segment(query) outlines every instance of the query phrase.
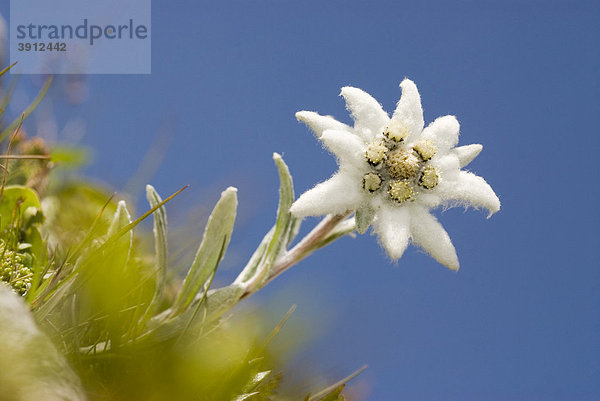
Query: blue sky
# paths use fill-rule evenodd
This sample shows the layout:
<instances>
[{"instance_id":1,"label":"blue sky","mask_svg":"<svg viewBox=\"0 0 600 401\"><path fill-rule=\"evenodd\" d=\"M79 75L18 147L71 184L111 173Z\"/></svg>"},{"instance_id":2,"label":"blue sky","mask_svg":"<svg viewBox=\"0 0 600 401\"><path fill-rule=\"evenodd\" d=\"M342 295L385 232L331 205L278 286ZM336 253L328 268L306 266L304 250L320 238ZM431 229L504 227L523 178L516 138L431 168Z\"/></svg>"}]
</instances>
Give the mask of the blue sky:
<instances>
[{"instance_id":1,"label":"blue sky","mask_svg":"<svg viewBox=\"0 0 600 401\"><path fill-rule=\"evenodd\" d=\"M296 122L294 112L307 108L350 122L338 89L349 84L367 90L390 112L401 94L398 85L405 76L418 83L427 123L444 114L456 114L461 124L460 144L482 143L485 151L468 167L491 184L502 201L502 210L488 220L485 213L455 209L437 213L459 253L462 269L455 275L414 247L396 264L390 263L372 235L343 239L287 272L252 302L278 302L273 315L281 314L293 303L298 303L297 319L319 334L299 363L318 367L333 380L366 363L370 367L360 380L369 390L368 400L414 400L590 400L600 398L600 275L598 259L599 131L600 3L592 1L328 2L223 1L210 3L194 1L154 1L152 9L152 75L89 76L89 101L74 107L55 101L52 109L59 131L74 117L87 125L81 142L95 149L95 158L87 173L121 189L136 170L160 126L168 126L173 135L160 169L150 181L165 195L188 183L194 188L177 205L216 201L219 192L230 184L240 188L241 214L229 262L231 274L271 224L276 205L277 180L271 153L281 152L293 173L297 194L334 173L336 164L305 126ZM24 77L23 86L33 89L37 80ZM8 4L1 3L0 13L8 16ZM61 98L58 85L52 99Z\"/></svg>"}]
</instances>

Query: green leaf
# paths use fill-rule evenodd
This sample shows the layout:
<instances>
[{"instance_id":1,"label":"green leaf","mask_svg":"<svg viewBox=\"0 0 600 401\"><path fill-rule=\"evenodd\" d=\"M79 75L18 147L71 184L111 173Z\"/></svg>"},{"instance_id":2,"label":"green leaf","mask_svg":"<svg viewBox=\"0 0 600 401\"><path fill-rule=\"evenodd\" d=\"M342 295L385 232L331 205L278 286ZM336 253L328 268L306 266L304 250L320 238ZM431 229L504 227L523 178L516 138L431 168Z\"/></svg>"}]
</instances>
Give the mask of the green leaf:
<instances>
[{"instance_id":1,"label":"green leaf","mask_svg":"<svg viewBox=\"0 0 600 401\"><path fill-rule=\"evenodd\" d=\"M272 227L268 233L264 236L261 242L242 271L238 276L238 277L235 281L236 284L243 285L249 281L255 276L258 269L260 268L263 261L269 245L271 242L275 228L276 227Z\"/></svg>"},{"instance_id":2,"label":"green leaf","mask_svg":"<svg viewBox=\"0 0 600 401\"><path fill-rule=\"evenodd\" d=\"M274 153L273 158L277 166L280 180L280 188L279 192L280 196L276 222L274 226L266 235L246 266L236 280L236 283L252 288L251 292L263 286L268 279L272 267L275 261L280 254L287 249L288 244L293 240L299 229L299 220L292 216L289 210L294 200L293 182L287 166L279 154Z\"/></svg>"},{"instance_id":3,"label":"green leaf","mask_svg":"<svg viewBox=\"0 0 600 401\"><path fill-rule=\"evenodd\" d=\"M204 296L196 298L189 308L173 318L168 318L169 312L166 311L150 321L154 326L153 328L142 335L138 339L139 342L153 343L158 343L181 335L191 327L196 329L202 324L207 324L211 323L236 304L244 293L244 289L234 284L229 285L229 286L209 291ZM161 322L157 322L161 318L166 318Z\"/></svg>"},{"instance_id":4,"label":"green leaf","mask_svg":"<svg viewBox=\"0 0 600 401\"><path fill-rule=\"evenodd\" d=\"M286 250L288 244L290 231L297 219L292 216L289 210L294 201L294 197L293 182L287 166L279 154L274 153L273 158L276 164L279 174L280 182L279 196L280 195L276 221L273 233L265 253L261 268L258 271L258 286L261 287L268 278L272 266L282 250Z\"/></svg>"},{"instance_id":5,"label":"green leaf","mask_svg":"<svg viewBox=\"0 0 600 401\"><path fill-rule=\"evenodd\" d=\"M60 269L55 273L48 286L37 301L41 304L34 310L37 318L43 319L55 309L85 283L93 277L92 287L87 287L88 292L90 288L106 287L97 291L112 304L112 313L118 307L117 303L121 299L114 296L124 290L129 282L123 281L131 254L133 245L133 235L131 217L124 201L120 201L106 233L106 240L102 246L92 250L77 264L76 268L63 275ZM108 287L110 293L105 292ZM123 232L127 227L127 231Z\"/></svg>"},{"instance_id":6,"label":"green leaf","mask_svg":"<svg viewBox=\"0 0 600 401\"><path fill-rule=\"evenodd\" d=\"M8 225L14 223L13 217L21 221L22 221L26 211L30 206L38 210L41 210L41 206L37 194L30 188L23 186L13 185L15 186L5 186L0 203L0 231L4 230ZM19 214L13 214L18 211Z\"/></svg>"},{"instance_id":7,"label":"green leaf","mask_svg":"<svg viewBox=\"0 0 600 401\"><path fill-rule=\"evenodd\" d=\"M214 274L225 252L231 236L236 215L237 205L237 189L230 187L222 193L219 201L213 210L208 220L202 241L172 310L173 316L182 312L192 303L196 296L206 283Z\"/></svg>"},{"instance_id":8,"label":"green leaf","mask_svg":"<svg viewBox=\"0 0 600 401\"><path fill-rule=\"evenodd\" d=\"M257 392L251 392L253 393L248 393L240 395L234 398L233 401L248 401L261 393Z\"/></svg>"},{"instance_id":9,"label":"green leaf","mask_svg":"<svg viewBox=\"0 0 600 401\"><path fill-rule=\"evenodd\" d=\"M128 227L131 223L131 218L124 201L120 201L107 231L107 239L105 244L110 242L109 246L104 247L103 252L95 254L87 260L83 269L76 277L76 286L81 287L86 297L90 297L94 309L101 311L105 318L104 322L112 349L118 348L121 341L123 332L131 327L123 325L120 312L128 306L125 301L129 292L139 284L139 280L136 280L136 271L130 263L133 243L133 230L131 229L124 235L119 234L124 227ZM129 325L134 325L138 320L128 322Z\"/></svg>"},{"instance_id":10,"label":"green leaf","mask_svg":"<svg viewBox=\"0 0 600 401\"><path fill-rule=\"evenodd\" d=\"M117 208L107 232L107 240L118 234L121 229L131 224L131 216L124 201L119 201ZM124 235L116 240L113 245L113 249L117 249L120 255L124 256L123 267L126 263L130 256L133 245L133 228Z\"/></svg>"},{"instance_id":11,"label":"green leaf","mask_svg":"<svg viewBox=\"0 0 600 401\"><path fill-rule=\"evenodd\" d=\"M251 373L247 383L244 387L243 394L232 399L235 400L266 401L273 400L273 396L280 386L281 379L281 375L273 375L271 370L267 370L265 371L255 371Z\"/></svg>"},{"instance_id":12,"label":"green leaf","mask_svg":"<svg viewBox=\"0 0 600 401\"><path fill-rule=\"evenodd\" d=\"M123 227L106 241L102 246L95 251L96 254L103 252L105 248L112 246L114 242L118 241L121 236L127 233L149 216L156 210L161 207L168 202L185 190L189 186L185 186L161 202L150 209L135 220Z\"/></svg>"},{"instance_id":13,"label":"green leaf","mask_svg":"<svg viewBox=\"0 0 600 401\"><path fill-rule=\"evenodd\" d=\"M37 226L31 225L33 226L28 227L25 234L27 242L31 245L29 249L30 253L35 256L37 265L45 265L47 260L46 244Z\"/></svg>"},{"instance_id":14,"label":"green leaf","mask_svg":"<svg viewBox=\"0 0 600 401\"><path fill-rule=\"evenodd\" d=\"M114 215L107 232L107 239L115 235L124 227L125 227L131 223L131 215L127 209L125 201L119 201ZM125 242L131 243L133 236L132 229L129 232L129 240ZM118 239L121 240L122 238Z\"/></svg>"},{"instance_id":15,"label":"green leaf","mask_svg":"<svg viewBox=\"0 0 600 401\"><path fill-rule=\"evenodd\" d=\"M92 188L87 188L80 185L77 189L78 194L76 196L80 204L97 206L97 202L102 205L92 221L88 230L84 238L80 240L74 245L73 250L67 258L65 263L75 263L80 256L90 252L94 249L92 244L104 231L108 229L103 218L104 214L114 210L116 213L116 207L113 202L113 194L108 199L104 199L104 195L98 196L100 194ZM68 205L65 198L59 198L59 202ZM68 213L63 213L63 215L68 215ZM69 194L69 197L74 196Z\"/></svg>"},{"instance_id":16,"label":"green leaf","mask_svg":"<svg viewBox=\"0 0 600 401\"><path fill-rule=\"evenodd\" d=\"M285 248L293 240L299 229L298 225L299 219L292 216L289 210L294 201L294 193L292 177L287 166L279 154L274 153L273 158L276 164L278 170L280 181L280 187L279 192L280 196L274 233L271 242L267 251L267 257L272 260L268 261L272 264L282 248Z\"/></svg>"},{"instance_id":17,"label":"green leaf","mask_svg":"<svg viewBox=\"0 0 600 401\"><path fill-rule=\"evenodd\" d=\"M360 234L364 234L373 221L374 220L375 212L369 205L363 205L357 210L355 214L356 228Z\"/></svg>"},{"instance_id":18,"label":"green leaf","mask_svg":"<svg viewBox=\"0 0 600 401\"><path fill-rule=\"evenodd\" d=\"M252 388L256 388L264 382L266 378L270 375L272 371L271 370L267 370L267 371L258 372L252 377L250 382L249 384Z\"/></svg>"},{"instance_id":19,"label":"green leaf","mask_svg":"<svg viewBox=\"0 0 600 401\"><path fill-rule=\"evenodd\" d=\"M155 247L155 290L150 304L143 320L152 315L162 300L164 289L166 284L167 264L167 221L166 210L163 205L154 211L154 228L153 228ZM146 190L146 196L149 203L152 208L159 204L163 201L152 185L147 185Z\"/></svg>"},{"instance_id":20,"label":"green leaf","mask_svg":"<svg viewBox=\"0 0 600 401\"><path fill-rule=\"evenodd\" d=\"M96 218L92 224L92 228L84 240L78 245L73 254L67 258L67 262L73 261L77 263L76 267L70 271L65 277L61 277L57 280L54 278L60 276L57 271L51 282L32 304L37 317L44 318L62 302L67 296L75 291L94 274L97 269L93 262L99 257L102 257L103 253L114 245L122 236L126 234L142 221L149 216L156 210L171 200L184 190L189 186L185 186L171 195L130 223L120 229L110 237L101 246L91 250L81 261L77 260L83 248L93 240L94 236L95 228L100 219L102 211ZM109 198L102 210L111 203ZM74 285L77 280L78 285Z\"/></svg>"},{"instance_id":21,"label":"green leaf","mask_svg":"<svg viewBox=\"0 0 600 401\"><path fill-rule=\"evenodd\" d=\"M205 303L206 311L206 315L212 319L218 317L238 303L241 297L244 293L244 289L232 284L226 287L220 288L208 293Z\"/></svg>"}]
</instances>

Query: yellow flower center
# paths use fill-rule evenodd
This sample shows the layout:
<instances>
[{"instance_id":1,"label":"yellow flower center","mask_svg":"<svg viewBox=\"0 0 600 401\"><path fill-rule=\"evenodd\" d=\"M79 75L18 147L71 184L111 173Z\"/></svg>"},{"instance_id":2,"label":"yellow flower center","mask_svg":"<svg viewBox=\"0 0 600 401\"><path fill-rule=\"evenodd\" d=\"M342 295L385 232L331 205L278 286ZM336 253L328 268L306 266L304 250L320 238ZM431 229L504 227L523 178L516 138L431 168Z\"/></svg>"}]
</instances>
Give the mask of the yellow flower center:
<instances>
[{"instance_id":1,"label":"yellow flower center","mask_svg":"<svg viewBox=\"0 0 600 401\"><path fill-rule=\"evenodd\" d=\"M390 182L388 189L388 193L391 199L399 203L405 202L413 197L414 193L411 183L407 181L403 180L395 180Z\"/></svg>"},{"instance_id":2,"label":"yellow flower center","mask_svg":"<svg viewBox=\"0 0 600 401\"><path fill-rule=\"evenodd\" d=\"M432 189L438 185L440 178L439 171L429 163L437 151L437 147L431 140L425 139L417 141L410 147L404 142L408 135L408 131L402 123L391 123L383 132L383 139L376 140L368 144L365 153L366 161L372 166L373 170L364 174L362 186L364 190L373 193L386 187L387 195L392 201L399 203L415 199L420 191Z\"/></svg>"},{"instance_id":3,"label":"yellow flower center","mask_svg":"<svg viewBox=\"0 0 600 401\"><path fill-rule=\"evenodd\" d=\"M388 171L391 177L395 178L408 179L416 177L420 167L420 159L410 150L405 150L399 149L388 154L386 165L388 167Z\"/></svg>"}]
</instances>

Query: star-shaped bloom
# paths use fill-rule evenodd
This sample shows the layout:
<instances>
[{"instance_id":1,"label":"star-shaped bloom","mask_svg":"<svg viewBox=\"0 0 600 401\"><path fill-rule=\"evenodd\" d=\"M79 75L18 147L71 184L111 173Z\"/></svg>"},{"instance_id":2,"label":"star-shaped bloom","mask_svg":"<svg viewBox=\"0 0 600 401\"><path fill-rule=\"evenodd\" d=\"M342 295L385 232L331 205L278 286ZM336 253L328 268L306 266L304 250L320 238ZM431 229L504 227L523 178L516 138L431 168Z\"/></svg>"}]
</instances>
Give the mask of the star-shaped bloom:
<instances>
[{"instance_id":1,"label":"star-shaped bloom","mask_svg":"<svg viewBox=\"0 0 600 401\"><path fill-rule=\"evenodd\" d=\"M354 121L351 127L332 118L308 111L297 112L296 117L309 126L323 143L337 158L339 169L331 178L306 192L292 205L291 212L298 217L355 212L357 230L363 234L371 224L381 244L392 259L399 259L410 242L421 247L442 264L453 270L458 270L459 264L455 249L446 231L429 210L439 206L449 207L462 206L488 209L491 215L500 209L500 200L483 178L461 169L473 160L482 151L482 146L478 144L457 147L460 124L454 116L439 117L425 128L420 96L416 85L406 78L401 84L402 94L391 119L374 98L358 88L344 87L341 92Z\"/></svg>"}]
</instances>

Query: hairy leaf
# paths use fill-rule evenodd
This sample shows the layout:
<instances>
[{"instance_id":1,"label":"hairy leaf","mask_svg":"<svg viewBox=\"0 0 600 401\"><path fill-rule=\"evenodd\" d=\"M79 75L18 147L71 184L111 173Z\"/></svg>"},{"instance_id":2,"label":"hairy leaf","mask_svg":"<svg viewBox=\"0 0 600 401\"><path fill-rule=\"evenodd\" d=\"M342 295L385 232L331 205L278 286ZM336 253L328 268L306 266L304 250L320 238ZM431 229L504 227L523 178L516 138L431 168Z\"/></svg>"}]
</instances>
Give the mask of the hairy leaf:
<instances>
[{"instance_id":1,"label":"hairy leaf","mask_svg":"<svg viewBox=\"0 0 600 401\"><path fill-rule=\"evenodd\" d=\"M165 207L161 205L154 213L154 225L153 229L155 248L155 288L152 300L146 312L144 320L152 314L159 305L162 299L164 290L166 284L167 264L167 219ZM162 200L152 185L147 185L146 190L146 196L149 203L152 208L160 204Z\"/></svg>"},{"instance_id":2,"label":"hairy leaf","mask_svg":"<svg viewBox=\"0 0 600 401\"><path fill-rule=\"evenodd\" d=\"M360 234L364 234L373 221L374 220L375 212L370 205L364 205L359 208L355 213L356 229Z\"/></svg>"},{"instance_id":3,"label":"hairy leaf","mask_svg":"<svg viewBox=\"0 0 600 401\"><path fill-rule=\"evenodd\" d=\"M181 313L190 305L196 296L214 274L224 254L230 239L236 215L237 205L237 189L230 187L223 192L219 201L210 216L207 223L202 241L172 310L174 315Z\"/></svg>"},{"instance_id":4,"label":"hairy leaf","mask_svg":"<svg viewBox=\"0 0 600 401\"><path fill-rule=\"evenodd\" d=\"M107 238L110 238L118 233L123 228L131 223L131 216L124 201L119 201L117 208L107 232ZM133 230L129 230L129 232L124 236L118 239L113 245L114 247L119 249L120 253L125 256L125 260L123 260L123 265L125 265L130 256L133 243Z\"/></svg>"},{"instance_id":5,"label":"hairy leaf","mask_svg":"<svg viewBox=\"0 0 600 401\"><path fill-rule=\"evenodd\" d=\"M249 287L254 290L261 287L268 280L271 269L278 256L287 249L287 247L297 233L299 228L299 219L292 216L289 210L294 200L293 182L287 166L279 154L275 153L273 158L277 166L280 180L280 196L276 222L274 226L265 237L253 255L249 262L237 278L235 283Z\"/></svg>"}]
</instances>

